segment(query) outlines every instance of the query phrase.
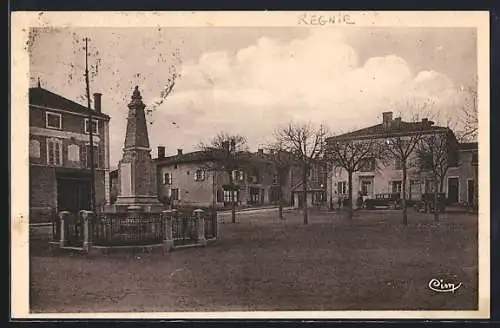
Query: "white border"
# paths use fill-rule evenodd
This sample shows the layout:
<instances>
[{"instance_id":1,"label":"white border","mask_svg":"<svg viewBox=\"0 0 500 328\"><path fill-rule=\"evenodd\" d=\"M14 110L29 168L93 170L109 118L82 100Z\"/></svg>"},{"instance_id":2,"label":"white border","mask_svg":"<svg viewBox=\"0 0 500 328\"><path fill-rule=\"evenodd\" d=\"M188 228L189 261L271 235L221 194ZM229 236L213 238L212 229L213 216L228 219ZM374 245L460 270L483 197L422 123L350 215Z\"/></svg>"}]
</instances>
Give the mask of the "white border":
<instances>
[{"instance_id":1,"label":"white border","mask_svg":"<svg viewBox=\"0 0 500 328\"><path fill-rule=\"evenodd\" d=\"M265 26L270 27L299 26L299 16L305 13L299 12L276 11L272 12L226 12L206 11L197 12L46 12L42 15L38 12L13 12L11 16L11 86L11 107L24 110L11 110L11 123L12 127L11 148L16 151L11 155L10 166L15 187L11 184L11 309L13 318L199 318L257 318L270 319L275 318L308 319L355 318L362 319L379 318L388 319L392 318L459 319L488 318L490 311L490 230L489 197L490 188L489 169L489 11L408 11L404 12L392 11L356 11L342 12L341 15L349 14L356 25L346 25L342 27L357 26L397 27L401 26L424 27L477 27L478 66L479 118L479 160L481 164L478 175L479 195L479 269L479 311L354 311L268 312L231 312L147 313L96 313L90 314L80 313L30 314L28 302L29 293L28 258L28 175L27 146L29 142L27 92L22 90L29 90L29 57L25 48L29 27L134 27L182 26L253 27ZM338 15L340 12L313 12L308 15ZM328 26L317 26L317 28L328 28Z\"/></svg>"}]
</instances>

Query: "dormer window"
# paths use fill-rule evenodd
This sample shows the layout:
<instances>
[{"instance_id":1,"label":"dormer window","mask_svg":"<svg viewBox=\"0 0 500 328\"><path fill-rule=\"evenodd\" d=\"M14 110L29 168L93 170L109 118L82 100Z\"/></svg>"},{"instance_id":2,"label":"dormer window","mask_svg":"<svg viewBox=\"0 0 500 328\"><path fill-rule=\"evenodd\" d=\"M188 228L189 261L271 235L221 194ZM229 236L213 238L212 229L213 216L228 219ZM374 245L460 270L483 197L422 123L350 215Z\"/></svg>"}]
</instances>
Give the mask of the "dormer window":
<instances>
[{"instance_id":1,"label":"dormer window","mask_svg":"<svg viewBox=\"0 0 500 328\"><path fill-rule=\"evenodd\" d=\"M62 129L62 118L61 114L49 112L46 112L46 128L55 129Z\"/></svg>"},{"instance_id":2,"label":"dormer window","mask_svg":"<svg viewBox=\"0 0 500 328\"><path fill-rule=\"evenodd\" d=\"M94 134L98 134L98 121L94 119L93 121L92 128L92 133ZM90 133L89 124L89 119L86 118L85 121L85 133L88 134Z\"/></svg>"}]
</instances>

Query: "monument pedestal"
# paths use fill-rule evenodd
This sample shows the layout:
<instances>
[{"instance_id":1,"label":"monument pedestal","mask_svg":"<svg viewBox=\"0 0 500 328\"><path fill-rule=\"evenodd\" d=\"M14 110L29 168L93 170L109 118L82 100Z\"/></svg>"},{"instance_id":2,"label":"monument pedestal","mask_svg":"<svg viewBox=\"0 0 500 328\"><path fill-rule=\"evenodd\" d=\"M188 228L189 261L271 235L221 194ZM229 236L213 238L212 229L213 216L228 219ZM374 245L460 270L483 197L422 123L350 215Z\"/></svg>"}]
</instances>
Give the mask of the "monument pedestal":
<instances>
[{"instance_id":1,"label":"monument pedestal","mask_svg":"<svg viewBox=\"0 0 500 328\"><path fill-rule=\"evenodd\" d=\"M151 212L158 213L165 209L164 205L154 196L118 196L117 200L113 206L113 212L127 212L132 211Z\"/></svg>"},{"instance_id":2,"label":"monument pedestal","mask_svg":"<svg viewBox=\"0 0 500 328\"><path fill-rule=\"evenodd\" d=\"M132 101L128 104L129 110L127 121L127 126L122 158L119 163L118 174L119 195L117 197L115 204L106 207L105 211L114 212L159 212L163 210L165 206L157 199L156 180L156 167L151 158L146 120L144 110L145 106L137 86L132 94Z\"/></svg>"}]
</instances>

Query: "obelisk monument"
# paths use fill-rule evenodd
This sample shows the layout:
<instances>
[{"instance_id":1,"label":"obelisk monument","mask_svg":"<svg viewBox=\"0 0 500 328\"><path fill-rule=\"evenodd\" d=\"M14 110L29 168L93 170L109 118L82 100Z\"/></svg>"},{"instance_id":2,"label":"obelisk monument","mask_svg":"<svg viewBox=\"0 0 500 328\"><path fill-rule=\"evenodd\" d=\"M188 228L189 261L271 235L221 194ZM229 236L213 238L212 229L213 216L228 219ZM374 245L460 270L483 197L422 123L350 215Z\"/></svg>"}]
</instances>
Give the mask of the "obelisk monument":
<instances>
[{"instance_id":1,"label":"obelisk monument","mask_svg":"<svg viewBox=\"0 0 500 328\"><path fill-rule=\"evenodd\" d=\"M146 118L144 110L146 106L143 102L138 86L136 86L129 104L126 132L122 158L119 162L118 179L119 190L115 206L115 210L120 212L133 210L134 211L156 212L163 210L163 204L157 199L157 185L156 168L151 158Z\"/></svg>"}]
</instances>

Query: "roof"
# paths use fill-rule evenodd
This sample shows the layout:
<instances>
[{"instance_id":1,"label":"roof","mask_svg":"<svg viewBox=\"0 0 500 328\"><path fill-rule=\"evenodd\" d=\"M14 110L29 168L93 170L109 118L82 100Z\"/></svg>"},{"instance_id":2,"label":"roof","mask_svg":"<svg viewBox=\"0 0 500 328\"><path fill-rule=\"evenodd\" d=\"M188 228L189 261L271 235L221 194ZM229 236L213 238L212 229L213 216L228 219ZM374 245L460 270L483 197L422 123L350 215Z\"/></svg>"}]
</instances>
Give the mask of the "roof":
<instances>
[{"instance_id":1,"label":"roof","mask_svg":"<svg viewBox=\"0 0 500 328\"><path fill-rule=\"evenodd\" d=\"M154 160L157 164L164 165L168 165L190 163L197 163L211 161L215 161L223 156L221 150L203 150L199 151L196 151L180 155L176 155L160 158L155 158ZM245 152L240 153L240 159L248 161L253 163L262 162L273 162L273 155L268 153L250 152Z\"/></svg>"},{"instance_id":2,"label":"roof","mask_svg":"<svg viewBox=\"0 0 500 328\"><path fill-rule=\"evenodd\" d=\"M470 150L478 150L478 143L476 142L469 142L467 143L460 143L459 146L459 150L465 151Z\"/></svg>"},{"instance_id":3,"label":"roof","mask_svg":"<svg viewBox=\"0 0 500 328\"><path fill-rule=\"evenodd\" d=\"M110 118L108 115L101 113L96 112L95 110L89 111L87 107L77 103L62 96L40 87L29 88L29 104L41 106L68 111L81 114L87 115L91 112L94 117L98 117L109 120Z\"/></svg>"},{"instance_id":4,"label":"roof","mask_svg":"<svg viewBox=\"0 0 500 328\"><path fill-rule=\"evenodd\" d=\"M213 161L216 157L214 151L196 151L180 155L176 155L165 157L152 159L158 164L165 165L179 164L186 163L195 163L200 162Z\"/></svg>"},{"instance_id":5,"label":"roof","mask_svg":"<svg viewBox=\"0 0 500 328\"><path fill-rule=\"evenodd\" d=\"M395 120L388 130L382 123L372 126L358 130L336 136L327 139L351 139L371 137L386 137L389 131L391 135L401 135L410 134L414 132L420 132L445 131L449 129L446 127L436 126L432 125L432 122L425 123L421 122L407 122L401 121L397 124L394 124Z\"/></svg>"}]
</instances>

